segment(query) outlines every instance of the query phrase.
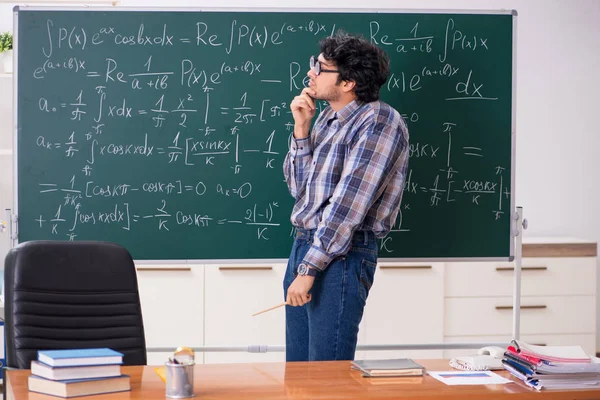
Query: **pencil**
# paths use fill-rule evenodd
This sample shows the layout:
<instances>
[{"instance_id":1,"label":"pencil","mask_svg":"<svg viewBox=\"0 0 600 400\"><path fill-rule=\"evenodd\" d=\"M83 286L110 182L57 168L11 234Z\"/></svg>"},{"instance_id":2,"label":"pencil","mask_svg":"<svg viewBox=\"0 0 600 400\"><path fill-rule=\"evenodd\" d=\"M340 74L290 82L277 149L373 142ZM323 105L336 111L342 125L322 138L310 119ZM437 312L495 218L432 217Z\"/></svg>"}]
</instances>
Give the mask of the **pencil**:
<instances>
[{"instance_id":1,"label":"pencil","mask_svg":"<svg viewBox=\"0 0 600 400\"><path fill-rule=\"evenodd\" d=\"M275 306L265 309L254 314L251 316L255 316L272 310L283 306L287 304L286 301Z\"/></svg>"},{"instance_id":2,"label":"pencil","mask_svg":"<svg viewBox=\"0 0 600 400\"><path fill-rule=\"evenodd\" d=\"M154 368L154 370L159 376L164 383L166 383L166 369L163 365L162 367L158 367Z\"/></svg>"}]
</instances>

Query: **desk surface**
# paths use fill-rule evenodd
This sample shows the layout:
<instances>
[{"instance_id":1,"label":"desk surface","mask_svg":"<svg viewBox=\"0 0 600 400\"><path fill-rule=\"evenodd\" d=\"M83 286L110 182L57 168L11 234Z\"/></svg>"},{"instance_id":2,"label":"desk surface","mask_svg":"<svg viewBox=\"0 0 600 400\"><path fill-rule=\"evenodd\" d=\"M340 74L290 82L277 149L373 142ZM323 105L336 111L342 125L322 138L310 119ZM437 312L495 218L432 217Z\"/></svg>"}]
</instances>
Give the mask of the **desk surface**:
<instances>
[{"instance_id":1,"label":"desk surface","mask_svg":"<svg viewBox=\"0 0 600 400\"><path fill-rule=\"evenodd\" d=\"M454 400L463 399L519 399L600 399L600 390L552 391L540 393L526 387L520 383L511 383L504 385L459 386L447 386L431 377L413 378L379 378L378 380L362 378L359 372L350 369L350 361L338 361L336 362L227 364L217 364L197 365L194 372L195 390L195 398L202 399L270 400L279 399L405 399L409 398ZM89 397L94 400L149 400L165 398L165 386L151 365L137 367L122 367L122 372L131 376L132 391ZM7 400L49 400L57 398L30 392L27 388L27 378L30 374L29 370L7 371ZM447 360L416 360L431 371L450 369ZM510 377L509 372L499 371L500 375Z\"/></svg>"}]
</instances>

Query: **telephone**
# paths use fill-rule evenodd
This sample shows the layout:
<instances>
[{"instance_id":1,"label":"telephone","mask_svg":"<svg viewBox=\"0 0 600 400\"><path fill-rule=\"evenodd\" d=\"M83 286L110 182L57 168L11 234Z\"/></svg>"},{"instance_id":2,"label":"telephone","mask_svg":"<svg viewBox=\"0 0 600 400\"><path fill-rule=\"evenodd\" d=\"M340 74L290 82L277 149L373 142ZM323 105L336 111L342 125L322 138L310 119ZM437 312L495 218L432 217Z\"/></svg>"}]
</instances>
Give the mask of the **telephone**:
<instances>
[{"instance_id":1,"label":"telephone","mask_svg":"<svg viewBox=\"0 0 600 400\"><path fill-rule=\"evenodd\" d=\"M502 359L504 356L504 354L507 350L503 348L498 346L488 346L480 349L477 352L478 355L488 355L493 357L497 359Z\"/></svg>"},{"instance_id":2,"label":"telephone","mask_svg":"<svg viewBox=\"0 0 600 400\"><path fill-rule=\"evenodd\" d=\"M457 369L466 370L494 370L503 369L502 360L506 349L496 346L489 346L481 348L477 352L477 354L468 356L456 357L450 360L450 366Z\"/></svg>"}]
</instances>

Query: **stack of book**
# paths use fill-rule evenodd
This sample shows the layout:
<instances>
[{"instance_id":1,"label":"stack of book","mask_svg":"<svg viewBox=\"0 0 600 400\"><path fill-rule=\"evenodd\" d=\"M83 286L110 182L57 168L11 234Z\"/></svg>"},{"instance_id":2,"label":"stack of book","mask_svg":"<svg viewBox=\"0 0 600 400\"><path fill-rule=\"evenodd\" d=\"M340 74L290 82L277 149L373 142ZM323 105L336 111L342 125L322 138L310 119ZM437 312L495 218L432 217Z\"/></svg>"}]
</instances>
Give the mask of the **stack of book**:
<instances>
[{"instance_id":1,"label":"stack of book","mask_svg":"<svg viewBox=\"0 0 600 400\"><path fill-rule=\"evenodd\" d=\"M408 377L423 376L425 368L411 359L407 358L402 358L400 359L361 360L356 360L352 362L352 368L361 372L363 377Z\"/></svg>"},{"instance_id":2,"label":"stack of book","mask_svg":"<svg viewBox=\"0 0 600 400\"><path fill-rule=\"evenodd\" d=\"M504 368L514 376L522 380L528 386L537 390L568 389L583 389L600 388L600 364L595 363L580 346L536 346L514 339L505 353L505 357L502 361Z\"/></svg>"},{"instance_id":3,"label":"stack of book","mask_svg":"<svg viewBox=\"0 0 600 400\"><path fill-rule=\"evenodd\" d=\"M90 349L58 350L38 351L38 360L31 362L31 374L28 379L28 387L29 391L52 395L67 398L87 395L125 391L130 390L130 377L121 373L121 366L123 359L123 354L107 348Z\"/></svg>"}]
</instances>

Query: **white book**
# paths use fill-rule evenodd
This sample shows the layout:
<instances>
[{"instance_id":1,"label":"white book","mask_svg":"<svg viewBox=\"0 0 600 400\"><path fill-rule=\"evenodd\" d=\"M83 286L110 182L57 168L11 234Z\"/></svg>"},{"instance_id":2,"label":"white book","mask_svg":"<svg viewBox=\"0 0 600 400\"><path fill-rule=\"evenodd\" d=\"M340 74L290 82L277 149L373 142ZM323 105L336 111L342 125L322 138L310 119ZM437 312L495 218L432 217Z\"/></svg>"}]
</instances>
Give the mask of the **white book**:
<instances>
[{"instance_id":1,"label":"white book","mask_svg":"<svg viewBox=\"0 0 600 400\"><path fill-rule=\"evenodd\" d=\"M37 361L31 361L31 374L52 380L66 380L92 378L121 376L120 365L118 364L91 366L59 367L52 367Z\"/></svg>"}]
</instances>

